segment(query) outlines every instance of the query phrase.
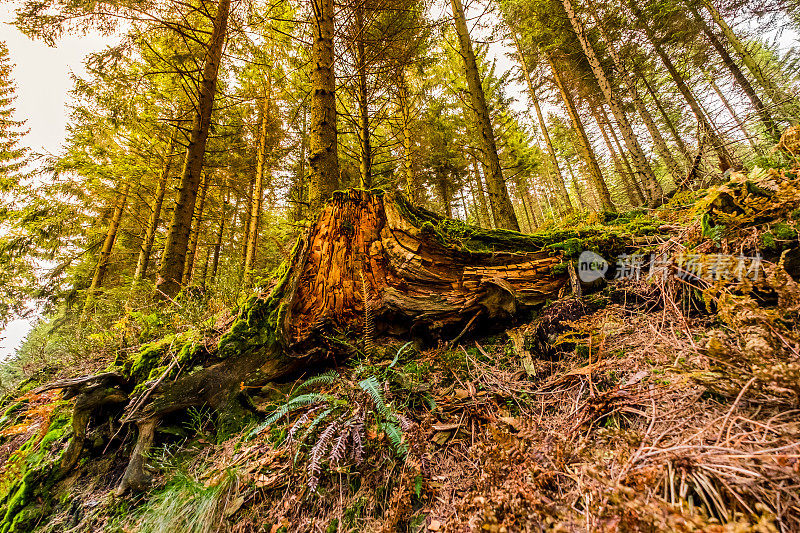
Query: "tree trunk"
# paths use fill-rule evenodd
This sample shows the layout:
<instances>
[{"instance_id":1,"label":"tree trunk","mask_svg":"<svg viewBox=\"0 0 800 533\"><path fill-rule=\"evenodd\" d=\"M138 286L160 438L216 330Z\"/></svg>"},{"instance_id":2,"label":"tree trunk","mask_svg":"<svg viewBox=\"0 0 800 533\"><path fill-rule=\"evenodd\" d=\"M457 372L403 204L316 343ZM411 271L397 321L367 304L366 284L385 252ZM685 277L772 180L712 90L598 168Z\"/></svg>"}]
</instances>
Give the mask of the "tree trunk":
<instances>
[{"instance_id":1,"label":"tree trunk","mask_svg":"<svg viewBox=\"0 0 800 533\"><path fill-rule=\"evenodd\" d=\"M216 279L225 230L225 222L229 205L229 191L226 187L225 189L221 211L219 227L217 233L214 248L209 284L213 285ZM223 188L227 184L223 182Z\"/></svg>"},{"instance_id":2,"label":"tree trunk","mask_svg":"<svg viewBox=\"0 0 800 533\"><path fill-rule=\"evenodd\" d=\"M163 253L159 277L156 283L156 298L175 298L181 287L181 281L185 266L186 255L193 216L199 187L217 83L217 79L228 22L231 0L219 0L213 28L205 58L205 62L199 88L196 112L190 136L176 205Z\"/></svg>"},{"instance_id":3,"label":"tree trunk","mask_svg":"<svg viewBox=\"0 0 800 533\"><path fill-rule=\"evenodd\" d=\"M723 44L714 33L698 11L691 3L687 2L688 7L697 22L710 42L722 59L724 64L750 101L753 107L756 111L764 127L767 134L773 141L778 142L780 137L778 129L769 111L764 105L762 101L742 71L730 55ZM733 118L737 119L735 113Z\"/></svg>"},{"instance_id":4,"label":"tree trunk","mask_svg":"<svg viewBox=\"0 0 800 533\"><path fill-rule=\"evenodd\" d=\"M184 286L188 286L191 282L198 245L202 229L203 215L210 179L209 175L205 174L201 187L199 202L196 209L195 218L195 222L190 237L182 280L181 282Z\"/></svg>"},{"instance_id":5,"label":"tree trunk","mask_svg":"<svg viewBox=\"0 0 800 533\"><path fill-rule=\"evenodd\" d=\"M163 171L157 186L154 202L138 257L136 270L133 279L134 285L142 281L146 276L154 242L160 219L163 202L171 172L173 155L175 147L177 132L177 126L173 131L165 158Z\"/></svg>"},{"instance_id":6,"label":"tree trunk","mask_svg":"<svg viewBox=\"0 0 800 533\"><path fill-rule=\"evenodd\" d=\"M479 162L477 156L472 152L470 156L477 185L478 196L480 212L483 220L483 227L490 229L494 228L490 212L488 207L484 189L483 181L481 175Z\"/></svg>"},{"instance_id":7,"label":"tree trunk","mask_svg":"<svg viewBox=\"0 0 800 533\"><path fill-rule=\"evenodd\" d=\"M636 192L636 196L641 200L641 205L646 204L646 196L642 186L639 182L632 178L634 175L633 169L623 149L615 130L610 124L611 122L604 108L601 105L600 112L604 121L608 126L608 130L610 133L615 145L621 162L627 170L627 175L631 177L630 182Z\"/></svg>"},{"instance_id":8,"label":"tree trunk","mask_svg":"<svg viewBox=\"0 0 800 533\"><path fill-rule=\"evenodd\" d=\"M606 129L610 129L610 125L601 120L596 107L592 107L592 112L605 144L610 154L615 169L624 188L630 204L635 207L645 203L644 199L640 197L639 191L633 185L632 180L632 176L628 174L612 145Z\"/></svg>"},{"instance_id":9,"label":"tree trunk","mask_svg":"<svg viewBox=\"0 0 800 533\"><path fill-rule=\"evenodd\" d=\"M596 159L594 152L583 125L572 97L566 86L556 63L551 53L547 51L546 56L550 65L554 81L561 95L562 99L577 135L582 154L589 169L589 173L595 189L599 196L603 209L614 211L615 208L611 200L609 192Z\"/></svg>"},{"instance_id":10,"label":"tree trunk","mask_svg":"<svg viewBox=\"0 0 800 533\"><path fill-rule=\"evenodd\" d=\"M87 292L87 296L84 307L84 313L90 310L94 303L94 296L98 290L102 287L108 268L110 256L117 236L119 227L122 219L130 190L130 183L126 183L115 199L114 210L101 248L97 265L94 271L92 280Z\"/></svg>"},{"instance_id":11,"label":"tree trunk","mask_svg":"<svg viewBox=\"0 0 800 533\"><path fill-rule=\"evenodd\" d=\"M635 81L626 68L607 34L592 2L590 0L589 9L596 23L602 38L607 44L607 50L612 59L615 68L622 77L637 111L645 124L657 150L660 156L676 183L682 179L681 173L673 156L647 108L638 93Z\"/></svg>"},{"instance_id":12,"label":"tree trunk","mask_svg":"<svg viewBox=\"0 0 800 533\"><path fill-rule=\"evenodd\" d=\"M400 75L399 92L399 98L402 127L403 149L403 170L407 196L414 201L418 201L419 197L413 172L413 141L411 129L411 102L405 72Z\"/></svg>"},{"instance_id":13,"label":"tree trunk","mask_svg":"<svg viewBox=\"0 0 800 533\"><path fill-rule=\"evenodd\" d=\"M309 164L310 168L309 191L309 200L311 211L315 213L340 185L340 178L337 139L334 62L334 15L335 5L333 0L313 0L312 5L314 22L312 26L311 73L311 119L309 145Z\"/></svg>"},{"instance_id":14,"label":"tree trunk","mask_svg":"<svg viewBox=\"0 0 800 533\"><path fill-rule=\"evenodd\" d=\"M640 182L645 186L649 203L653 206L661 202L663 192L643 151L624 111L621 107L591 43L585 33L582 22L578 18L570 0L561 0L573 29L576 34L601 91L616 120L623 138L631 156Z\"/></svg>"},{"instance_id":15,"label":"tree trunk","mask_svg":"<svg viewBox=\"0 0 800 533\"><path fill-rule=\"evenodd\" d=\"M263 197L267 137L270 109L269 94L263 100L259 133L259 139L257 147L257 159L248 219L248 225L246 233L246 251L244 266L244 275L243 284L248 287L252 280L252 270L255 263Z\"/></svg>"},{"instance_id":16,"label":"tree trunk","mask_svg":"<svg viewBox=\"0 0 800 533\"><path fill-rule=\"evenodd\" d=\"M359 128L360 154L360 165L361 187L368 189L372 187L372 154L369 124L369 111L367 85L366 58L364 39L364 8L363 1L358 1L355 7L356 51L356 70L358 82L357 98L359 109Z\"/></svg>"},{"instance_id":17,"label":"tree trunk","mask_svg":"<svg viewBox=\"0 0 800 533\"><path fill-rule=\"evenodd\" d=\"M678 88L679 91L689 105L698 122L706 133L720 161L720 170L724 171L733 167L733 160L723 142L713 129L699 103L692 93L685 81L663 49L649 25L644 19L639 8L632 4L634 12L639 22L645 30L647 37Z\"/></svg>"},{"instance_id":18,"label":"tree trunk","mask_svg":"<svg viewBox=\"0 0 800 533\"><path fill-rule=\"evenodd\" d=\"M465 65L465 74L473 108L477 118L480 135L490 172L485 176L487 184L490 204L497 228L509 229L519 231L519 226L514 210L503 176L490 116L467 26L463 8L461 0L451 0L451 4L462 57Z\"/></svg>"},{"instance_id":19,"label":"tree trunk","mask_svg":"<svg viewBox=\"0 0 800 533\"><path fill-rule=\"evenodd\" d=\"M776 86L762 70L756 61L736 35L710 0L702 0L703 4L709 12L712 18L722 30L724 36L740 57L751 74L762 87L775 105L780 105L785 102L787 95L785 95L783 90Z\"/></svg>"},{"instance_id":20,"label":"tree trunk","mask_svg":"<svg viewBox=\"0 0 800 533\"><path fill-rule=\"evenodd\" d=\"M754 152L758 151L757 147L745 125L733 108L711 75L705 72L704 75L717 96L720 100L737 125L744 137L750 145Z\"/></svg>"},{"instance_id":21,"label":"tree trunk","mask_svg":"<svg viewBox=\"0 0 800 533\"><path fill-rule=\"evenodd\" d=\"M516 49L519 62L522 69L525 80L529 90L530 99L534 106L542 134L545 140L548 155L555 172L555 176L554 180L563 203L565 204L567 212L571 212L573 209L556 156L555 152L540 106L524 56L516 34L512 33Z\"/></svg>"},{"instance_id":22,"label":"tree trunk","mask_svg":"<svg viewBox=\"0 0 800 533\"><path fill-rule=\"evenodd\" d=\"M655 105L665 124L672 135L675 142L689 167L691 167L693 161L693 157L678 131L675 125L661 102L659 97L653 89L643 73L637 72L638 76L643 82L648 93L653 100Z\"/></svg>"}]
</instances>

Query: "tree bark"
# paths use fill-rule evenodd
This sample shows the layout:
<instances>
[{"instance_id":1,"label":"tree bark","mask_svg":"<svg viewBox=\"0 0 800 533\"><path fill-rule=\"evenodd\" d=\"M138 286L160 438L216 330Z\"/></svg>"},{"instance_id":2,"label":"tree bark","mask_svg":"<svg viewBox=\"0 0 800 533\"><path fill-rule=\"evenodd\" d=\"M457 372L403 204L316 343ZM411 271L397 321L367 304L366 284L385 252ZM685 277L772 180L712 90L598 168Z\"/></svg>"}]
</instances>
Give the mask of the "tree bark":
<instances>
[{"instance_id":1,"label":"tree bark","mask_svg":"<svg viewBox=\"0 0 800 533\"><path fill-rule=\"evenodd\" d=\"M199 203L196 208L196 212L194 217L195 221L190 236L189 244L187 248L187 253L184 270L181 280L182 285L188 286L191 283L197 250L202 228L203 216L207 194L209 188L210 176L206 173L202 180Z\"/></svg>"},{"instance_id":2,"label":"tree bark","mask_svg":"<svg viewBox=\"0 0 800 533\"><path fill-rule=\"evenodd\" d=\"M691 3L687 2L687 6L692 13L695 19L710 42L722 59L724 64L731 74L736 82L747 96L760 119L764 127L767 134L773 141L778 142L780 137L779 131L769 111L765 106L753 87L742 71L733 59L723 44L714 33L698 11ZM738 117L734 114L734 118L738 120Z\"/></svg>"},{"instance_id":3,"label":"tree bark","mask_svg":"<svg viewBox=\"0 0 800 533\"><path fill-rule=\"evenodd\" d=\"M533 86L533 82L518 39L515 33L511 33L516 47L517 55L530 95L530 99L534 106L540 128L546 144L548 156L556 174L554 180L558 189L559 195L566 208L567 212L571 212L573 209L555 152L540 106L536 92Z\"/></svg>"},{"instance_id":4,"label":"tree bark","mask_svg":"<svg viewBox=\"0 0 800 533\"><path fill-rule=\"evenodd\" d=\"M594 152L579 115L573 99L566 86L554 58L551 52L546 52L546 56L550 65L554 81L561 95L562 99L577 135L582 154L586 163L589 168L589 173L594 187L600 198L602 209L614 211L615 207L611 200L609 191L602 175L602 172L597 162Z\"/></svg>"},{"instance_id":5,"label":"tree bark","mask_svg":"<svg viewBox=\"0 0 800 533\"><path fill-rule=\"evenodd\" d=\"M708 136L720 162L720 170L724 171L733 167L733 160L722 140L717 134L708 120L700 105L683 78L670 59L659 42L650 26L644 19L639 8L631 4L637 19L644 29L648 39L671 76L679 91L689 105L696 119Z\"/></svg>"},{"instance_id":6,"label":"tree bark","mask_svg":"<svg viewBox=\"0 0 800 533\"><path fill-rule=\"evenodd\" d=\"M762 87L775 105L779 105L783 104L787 96L779 87L775 85L763 71L732 29L727 23L710 0L701 0L703 4L709 12L712 18L722 31L724 36L740 57L751 74Z\"/></svg>"},{"instance_id":7,"label":"tree bark","mask_svg":"<svg viewBox=\"0 0 800 533\"><path fill-rule=\"evenodd\" d=\"M461 55L465 65L465 73L472 106L477 118L481 141L490 172L485 176L487 184L490 205L497 228L509 229L519 231L519 226L503 175L488 107L466 22L465 16L461 0L451 0L451 4L456 30L459 40Z\"/></svg>"},{"instance_id":8,"label":"tree bark","mask_svg":"<svg viewBox=\"0 0 800 533\"><path fill-rule=\"evenodd\" d=\"M250 210L246 235L246 252L244 264L244 273L243 284L248 287L252 281L252 272L255 263L263 198L265 165L266 158L268 125L270 121L270 96L268 95L263 99L257 150L257 157L255 174L250 202Z\"/></svg>"},{"instance_id":9,"label":"tree bark","mask_svg":"<svg viewBox=\"0 0 800 533\"><path fill-rule=\"evenodd\" d=\"M84 307L84 313L90 310L94 303L94 296L102 286L108 269L110 256L117 237L118 231L124 212L130 190L130 184L128 181L115 198L114 210L100 251L98 262L94 271L92 280L87 292L87 296Z\"/></svg>"},{"instance_id":10,"label":"tree bark","mask_svg":"<svg viewBox=\"0 0 800 533\"><path fill-rule=\"evenodd\" d=\"M570 0L561 0L569 20L576 34L601 91L616 120L623 138L631 156L640 182L644 184L648 201L652 206L662 201L663 192L643 151L624 111L621 107L594 49L586 34L582 23L578 18Z\"/></svg>"},{"instance_id":11,"label":"tree bark","mask_svg":"<svg viewBox=\"0 0 800 533\"><path fill-rule=\"evenodd\" d=\"M173 131L165 158L163 171L157 185L154 202L138 257L136 270L133 278L134 285L142 281L146 276L149 263L156 234L160 220L161 212L172 167L173 152L175 147L177 132L177 126Z\"/></svg>"},{"instance_id":12,"label":"tree bark","mask_svg":"<svg viewBox=\"0 0 800 533\"><path fill-rule=\"evenodd\" d=\"M311 76L311 119L309 141L309 164L310 168L309 185L309 202L311 211L315 213L340 185L340 173L338 156L336 116L334 59L334 14L335 6L333 0L311 0L314 21L312 25Z\"/></svg>"},{"instance_id":13,"label":"tree bark","mask_svg":"<svg viewBox=\"0 0 800 533\"><path fill-rule=\"evenodd\" d=\"M406 193L408 197L415 201L419 200L416 182L413 172L413 140L411 128L411 102L408 85L405 73L401 73L400 77L398 98L399 100L402 126L403 148L403 170L405 181Z\"/></svg>"},{"instance_id":14,"label":"tree bark","mask_svg":"<svg viewBox=\"0 0 800 533\"><path fill-rule=\"evenodd\" d=\"M364 37L365 32L364 21L364 6L363 1L357 1L354 14L356 34L356 71L358 83L357 96L359 111L360 168L361 186L368 189L372 187L372 153L369 124L369 112L367 82L367 70Z\"/></svg>"},{"instance_id":15,"label":"tree bark","mask_svg":"<svg viewBox=\"0 0 800 533\"><path fill-rule=\"evenodd\" d=\"M159 277L156 283L156 298L174 298L180 290L194 211L200 180L216 90L218 73L227 29L231 0L219 0L211 36L205 58L205 62L199 88L196 111L188 146L177 200L162 259Z\"/></svg>"}]
</instances>

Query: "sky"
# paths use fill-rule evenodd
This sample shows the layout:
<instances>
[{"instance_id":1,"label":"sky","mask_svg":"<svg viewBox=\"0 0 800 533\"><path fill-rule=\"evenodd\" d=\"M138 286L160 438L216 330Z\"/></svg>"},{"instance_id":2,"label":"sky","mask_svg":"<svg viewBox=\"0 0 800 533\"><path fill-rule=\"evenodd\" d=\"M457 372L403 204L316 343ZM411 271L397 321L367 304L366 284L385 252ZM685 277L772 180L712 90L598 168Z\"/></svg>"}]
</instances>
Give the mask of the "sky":
<instances>
[{"instance_id":1,"label":"sky","mask_svg":"<svg viewBox=\"0 0 800 533\"><path fill-rule=\"evenodd\" d=\"M17 120L26 120L26 127L30 130L23 141L25 145L40 153L57 153L64 138L69 111L67 107L69 90L72 86L72 73L83 74L83 58L91 52L102 49L109 39L98 35L68 36L58 42L58 48L50 48L42 42L29 39L10 24L14 17L14 12L19 3L14 0L0 0L0 40L5 41L9 49L11 62L15 64L13 75L17 88L17 98L15 103ZM32 326L32 320L19 320L11 323L0 335L0 361L13 354Z\"/></svg>"}]
</instances>

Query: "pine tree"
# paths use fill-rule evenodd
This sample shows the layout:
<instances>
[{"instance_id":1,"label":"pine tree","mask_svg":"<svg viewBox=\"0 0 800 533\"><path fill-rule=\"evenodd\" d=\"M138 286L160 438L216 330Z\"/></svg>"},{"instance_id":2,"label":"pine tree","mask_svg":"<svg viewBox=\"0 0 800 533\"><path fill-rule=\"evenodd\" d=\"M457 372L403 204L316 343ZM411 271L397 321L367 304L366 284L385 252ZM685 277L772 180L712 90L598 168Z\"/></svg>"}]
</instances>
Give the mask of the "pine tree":
<instances>
[{"instance_id":1,"label":"pine tree","mask_svg":"<svg viewBox=\"0 0 800 533\"><path fill-rule=\"evenodd\" d=\"M20 144L23 137L28 131L24 129L24 121L15 120L15 110L16 88L12 78L13 65L10 60L8 46L0 40L0 330L14 315L24 311L36 280L31 254L34 244L24 225L26 206L23 184L29 153L28 149Z\"/></svg>"}]
</instances>

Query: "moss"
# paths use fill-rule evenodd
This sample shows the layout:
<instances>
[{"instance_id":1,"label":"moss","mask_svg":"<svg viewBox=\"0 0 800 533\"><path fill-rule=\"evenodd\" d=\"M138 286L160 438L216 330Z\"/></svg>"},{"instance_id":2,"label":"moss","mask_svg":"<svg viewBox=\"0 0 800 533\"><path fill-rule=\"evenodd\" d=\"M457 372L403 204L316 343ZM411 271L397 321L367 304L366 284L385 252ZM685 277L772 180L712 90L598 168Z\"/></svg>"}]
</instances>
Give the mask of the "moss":
<instances>
[{"instance_id":1,"label":"moss","mask_svg":"<svg viewBox=\"0 0 800 533\"><path fill-rule=\"evenodd\" d=\"M50 419L47 432L43 436L39 434L33 436L8 458L0 484L0 533L22 532L31 531L33 525L52 512L58 503L58 497L53 487L60 477L58 462L63 451L63 444L70 428L70 411L66 402L60 402Z\"/></svg>"},{"instance_id":2,"label":"moss","mask_svg":"<svg viewBox=\"0 0 800 533\"><path fill-rule=\"evenodd\" d=\"M775 238L773 234L769 232L767 232L760 235L761 247L765 250L776 250L776 245Z\"/></svg>"},{"instance_id":3,"label":"moss","mask_svg":"<svg viewBox=\"0 0 800 533\"><path fill-rule=\"evenodd\" d=\"M783 240L793 240L797 238L797 231L793 227L788 224L783 222L780 222L773 225L771 230L774 235L776 239Z\"/></svg>"}]
</instances>

